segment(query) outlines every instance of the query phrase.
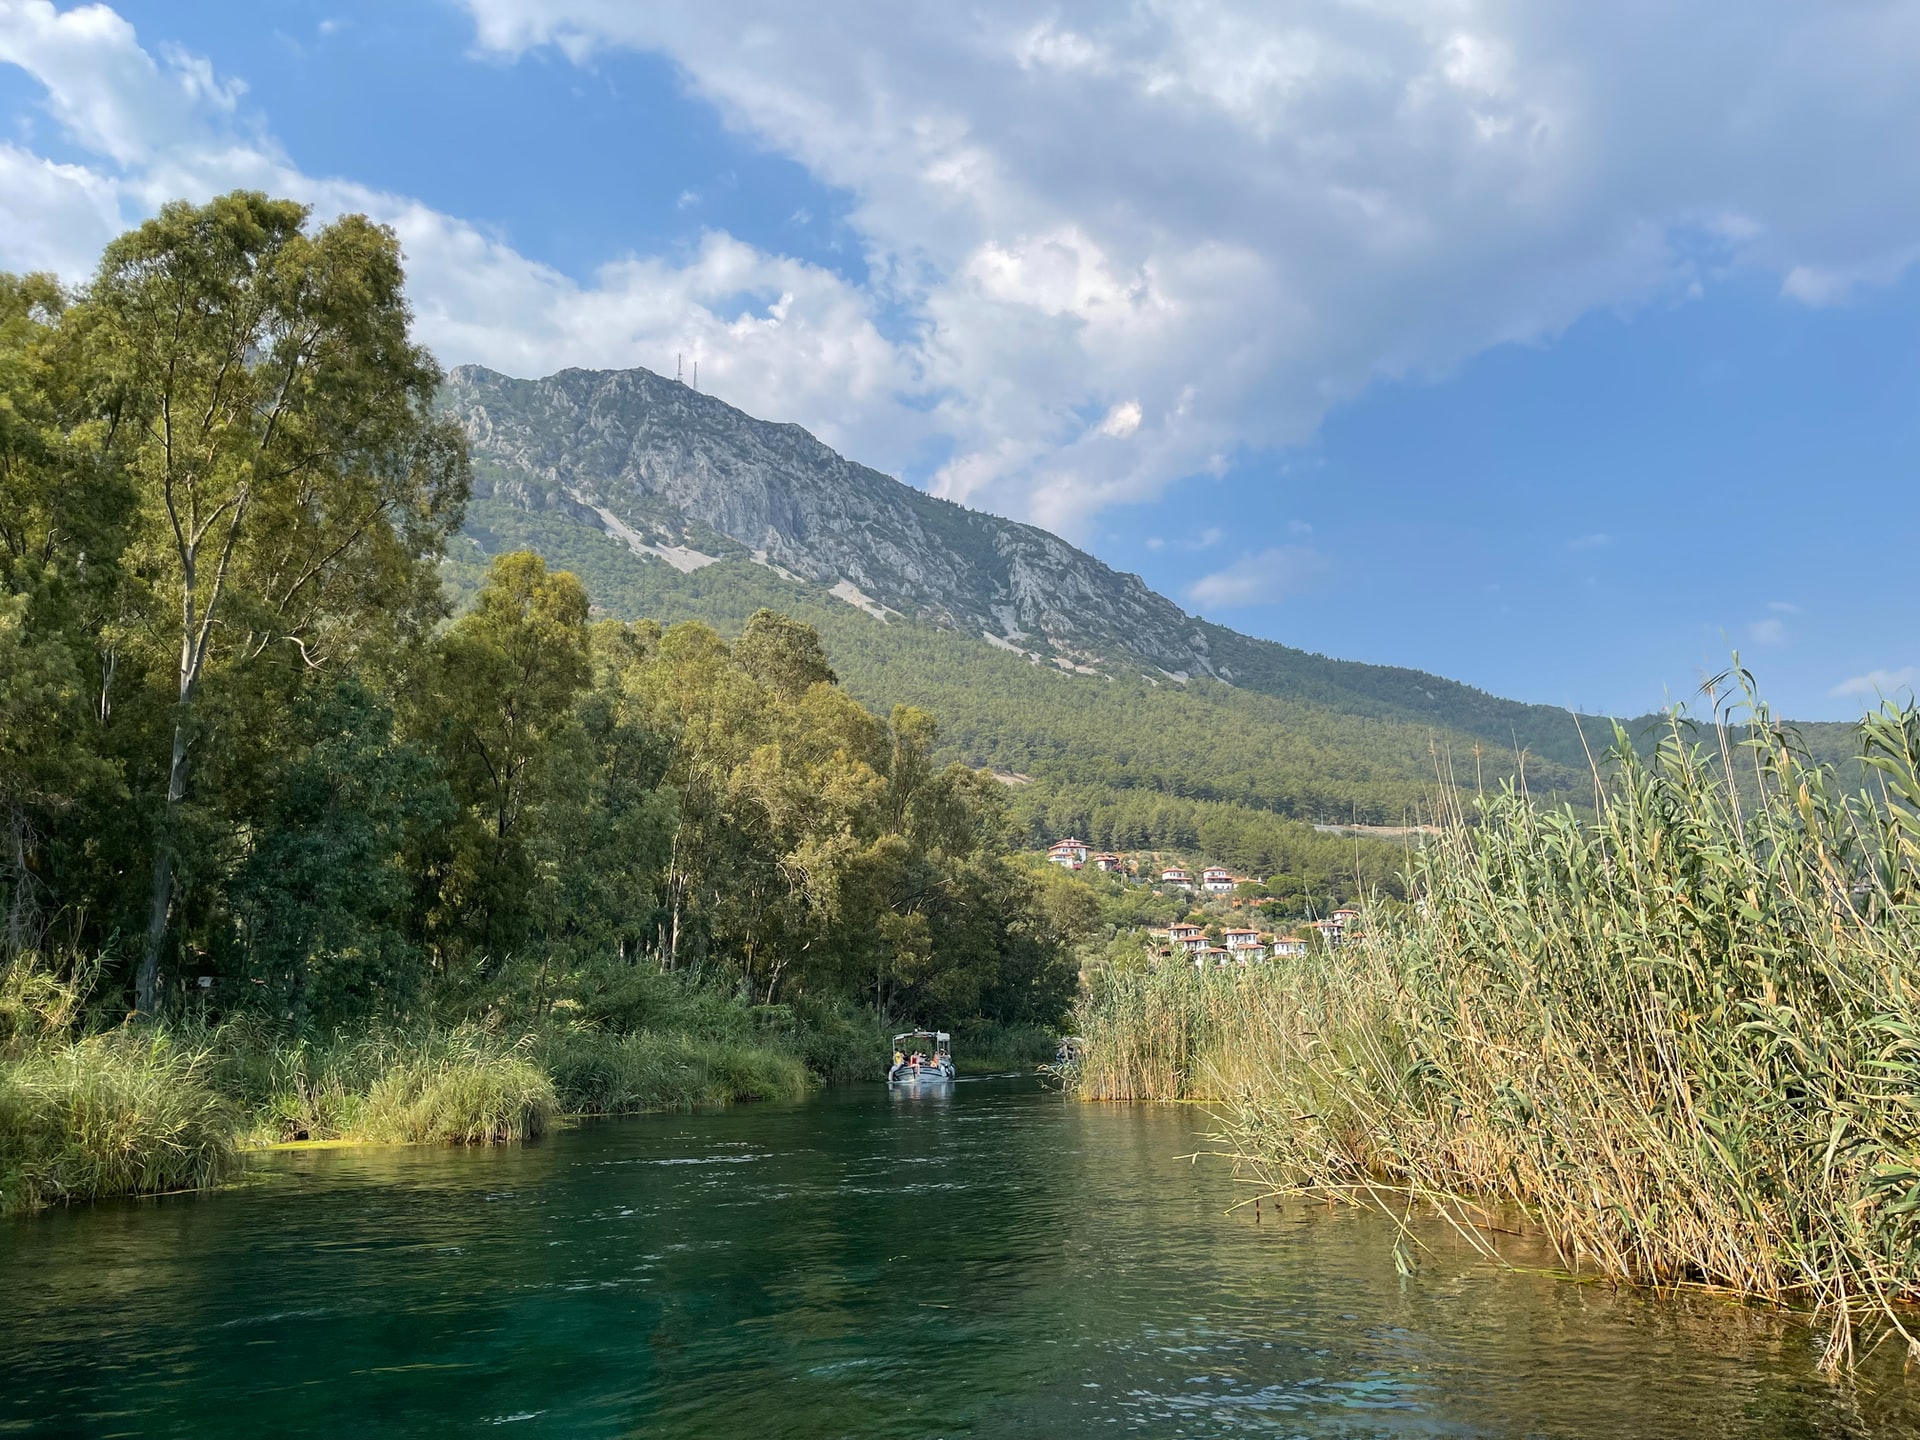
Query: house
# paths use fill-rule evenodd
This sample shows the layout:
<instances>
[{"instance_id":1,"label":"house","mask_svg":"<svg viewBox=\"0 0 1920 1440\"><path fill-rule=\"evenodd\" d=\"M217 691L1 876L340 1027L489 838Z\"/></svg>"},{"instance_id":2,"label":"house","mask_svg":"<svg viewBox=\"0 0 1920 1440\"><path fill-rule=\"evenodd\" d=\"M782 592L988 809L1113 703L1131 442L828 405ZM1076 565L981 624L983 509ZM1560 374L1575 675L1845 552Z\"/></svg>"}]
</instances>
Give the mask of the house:
<instances>
[{"instance_id":1,"label":"house","mask_svg":"<svg viewBox=\"0 0 1920 1440\"><path fill-rule=\"evenodd\" d=\"M1348 906L1334 910L1332 918L1340 922L1344 929L1351 930L1357 928L1360 917L1359 909Z\"/></svg>"},{"instance_id":2,"label":"house","mask_svg":"<svg viewBox=\"0 0 1920 1440\"><path fill-rule=\"evenodd\" d=\"M1088 847L1082 842L1072 837L1055 842L1050 848L1047 857L1049 863L1077 871L1084 867L1088 854Z\"/></svg>"},{"instance_id":3,"label":"house","mask_svg":"<svg viewBox=\"0 0 1920 1440\"><path fill-rule=\"evenodd\" d=\"M1224 931L1224 943L1227 948L1235 950L1259 947L1259 932L1253 929L1233 928Z\"/></svg>"},{"instance_id":4,"label":"house","mask_svg":"<svg viewBox=\"0 0 1920 1440\"><path fill-rule=\"evenodd\" d=\"M1310 921L1308 927L1318 931L1329 948L1337 947L1343 941L1345 933L1345 923L1336 917L1323 920Z\"/></svg>"},{"instance_id":5,"label":"house","mask_svg":"<svg viewBox=\"0 0 1920 1440\"><path fill-rule=\"evenodd\" d=\"M1223 947L1203 946L1193 952L1195 966L1205 968L1211 966L1223 966L1232 962L1235 954Z\"/></svg>"},{"instance_id":6,"label":"house","mask_svg":"<svg viewBox=\"0 0 1920 1440\"><path fill-rule=\"evenodd\" d=\"M1122 861L1119 855L1111 853L1102 853L1093 856L1093 863L1097 869L1103 872L1116 872L1120 870Z\"/></svg>"},{"instance_id":7,"label":"house","mask_svg":"<svg viewBox=\"0 0 1920 1440\"><path fill-rule=\"evenodd\" d=\"M1297 935L1278 936L1273 943L1272 950L1275 957L1288 956L1302 956L1306 954L1309 945L1306 939Z\"/></svg>"},{"instance_id":8,"label":"house","mask_svg":"<svg viewBox=\"0 0 1920 1440\"><path fill-rule=\"evenodd\" d=\"M1189 954L1195 954L1206 949L1208 942L1200 926L1189 924L1176 924L1169 928L1169 939L1172 946Z\"/></svg>"},{"instance_id":9,"label":"house","mask_svg":"<svg viewBox=\"0 0 1920 1440\"><path fill-rule=\"evenodd\" d=\"M1161 883L1190 891L1194 888L1191 876L1188 871L1180 867L1168 867L1162 871L1160 878Z\"/></svg>"},{"instance_id":10,"label":"house","mask_svg":"<svg viewBox=\"0 0 1920 1440\"><path fill-rule=\"evenodd\" d=\"M1203 870L1202 885L1207 892L1220 894L1231 893L1239 882L1225 867L1211 866Z\"/></svg>"}]
</instances>

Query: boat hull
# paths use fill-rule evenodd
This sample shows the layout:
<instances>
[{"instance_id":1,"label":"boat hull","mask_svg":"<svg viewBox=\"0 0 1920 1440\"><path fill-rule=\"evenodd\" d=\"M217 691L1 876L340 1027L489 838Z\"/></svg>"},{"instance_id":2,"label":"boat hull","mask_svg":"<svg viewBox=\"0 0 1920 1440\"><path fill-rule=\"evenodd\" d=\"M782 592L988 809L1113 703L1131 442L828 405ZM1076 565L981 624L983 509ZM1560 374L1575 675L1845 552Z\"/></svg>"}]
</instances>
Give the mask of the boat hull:
<instances>
[{"instance_id":1,"label":"boat hull","mask_svg":"<svg viewBox=\"0 0 1920 1440\"><path fill-rule=\"evenodd\" d=\"M929 1087L952 1084L955 1073L949 1068L926 1067L922 1068L899 1067L889 1073L888 1084L898 1087Z\"/></svg>"}]
</instances>

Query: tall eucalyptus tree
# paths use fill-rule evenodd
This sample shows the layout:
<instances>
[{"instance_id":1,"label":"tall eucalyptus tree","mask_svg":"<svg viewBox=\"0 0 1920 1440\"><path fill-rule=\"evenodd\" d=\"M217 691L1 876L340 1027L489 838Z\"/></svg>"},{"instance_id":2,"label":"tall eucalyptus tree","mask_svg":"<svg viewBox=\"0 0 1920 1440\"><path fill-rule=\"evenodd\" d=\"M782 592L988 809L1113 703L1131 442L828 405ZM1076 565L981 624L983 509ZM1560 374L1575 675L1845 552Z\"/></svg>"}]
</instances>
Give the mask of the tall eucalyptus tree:
<instances>
[{"instance_id":1,"label":"tall eucalyptus tree","mask_svg":"<svg viewBox=\"0 0 1920 1440\"><path fill-rule=\"evenodd\" d=\"M351 215L309 232L306 206L239 191L200 206L177 202L108 247L80 315L109 443L139 492L134 563L151 588L155 644L177 654L164 796L155 819L146 937L134 984L137 1009L155 1008L173 900L176 820L189 789L200 699L211 674L290 652L304 668L323 669L443 614L435 561L462 512L469 472L460 436L430 413L441 370L411 338L398 241L391 231Z\"/></svg>"}]
</instances>

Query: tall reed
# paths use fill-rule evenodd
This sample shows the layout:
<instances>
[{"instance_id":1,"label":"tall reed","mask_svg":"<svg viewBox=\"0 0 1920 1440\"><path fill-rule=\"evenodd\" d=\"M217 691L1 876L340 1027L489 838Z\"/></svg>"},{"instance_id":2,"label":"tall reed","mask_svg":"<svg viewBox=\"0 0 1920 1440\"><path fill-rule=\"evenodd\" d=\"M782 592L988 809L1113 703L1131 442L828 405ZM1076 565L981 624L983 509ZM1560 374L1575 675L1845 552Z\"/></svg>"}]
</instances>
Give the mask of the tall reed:
<instances>
[{"instance_id":1,"label":"tall reed","mask_svg":"<svg viewBox=\"0 0 1920 1440\"><path fill-rule=\"evenodd\" d=\"M1848 796L1762 714L1748 745L1674 724L1649 755L1618 736L1596 783L1594 818L1537 808L1514 789L1471 805L1453 796L1445 834L1413 859L1406 911L1372 910L1365 938L1338 951L1231 976L1185 973L1107 978L1085 1002L1081 1093L1212 1099L1232 1149L1278 1192L1350 1199L1402 1215L1414 1199L1435 1206L1474 1236L1493 1206L1529 1215L1569 1264L1641 1284L1700 1284L1818 1312L1834 1321L1828 1364L1849 1364L1861 1320L1887 1323L1920 1353L1907 1305L1920 1300L1920 713L1910 707L1873 716L1860 732L1875 791Z\"/></svg>"},{"instance_id":2,"label":"tall reed","mask_svg":"<svg viewBox=\"0 0 1920 1440\"><path fill-rule=\"evenodd\" d=\"M237 1169L236 1109L212 1089L207 1052L177 1045L161 1034L114 1032L71 1044L43 1046L0 1068L0 1213L35 1209L56 1202L205 1188Z\"/></svg>"}]
</instances>

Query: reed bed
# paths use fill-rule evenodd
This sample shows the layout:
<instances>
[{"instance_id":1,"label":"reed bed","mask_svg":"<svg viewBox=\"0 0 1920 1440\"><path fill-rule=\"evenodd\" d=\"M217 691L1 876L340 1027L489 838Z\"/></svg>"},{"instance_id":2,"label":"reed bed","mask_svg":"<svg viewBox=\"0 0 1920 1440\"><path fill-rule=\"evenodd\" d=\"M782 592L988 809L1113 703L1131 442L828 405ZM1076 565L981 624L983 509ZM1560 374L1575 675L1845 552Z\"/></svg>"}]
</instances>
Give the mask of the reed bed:
<instances>
[{"instance_id":1,"label":"reed bed","mask_svg":"<svg viewBox=\"0 0 1920 1440\"><path fill-rule=\"evenodd\" d=\"M61 1202L206 1188L238 1168L236 1108L211 1087L207 1052L174 1044L164 1035L114 1032L70 1044L41 1046L0 1068L0 1214L32 1210Z\"/></svg>"},{"instance_id":2,"label":"reed bed","mask_svg":"<svg viewBox=\"0 0 1920 1440\"><path fill-rule=\"evenodd\" d=\"M1619 737L1596 776L1593 817L1540 809L1515 789L1471 802L1449 796L1446 832L1412 859L1408 908L1371 907L1365 937L1338 950L1227 975L1179 969L1099 976L1083 1006L1079 1093L1090 1098L1187 1098L1213 1101L1228 1148L1276 1192L1356 1201L1401 1218L1415 1202L1437 1209L1492 1254L1484 1226L1492 1212L1524 1215L1574 1268L1648 1286L1703 1286L1813 1312L1832 1321L1828 1366L1849 1366L1862 1323L1901 1338L1920 1356L1912 1304L1920 1299L1920 711L1888 708L1862 725L1862 756L1874 787L1849 796L1761 713L1750 743L1675 723L1648 754Z\"/></svg>"}]
</instances>

